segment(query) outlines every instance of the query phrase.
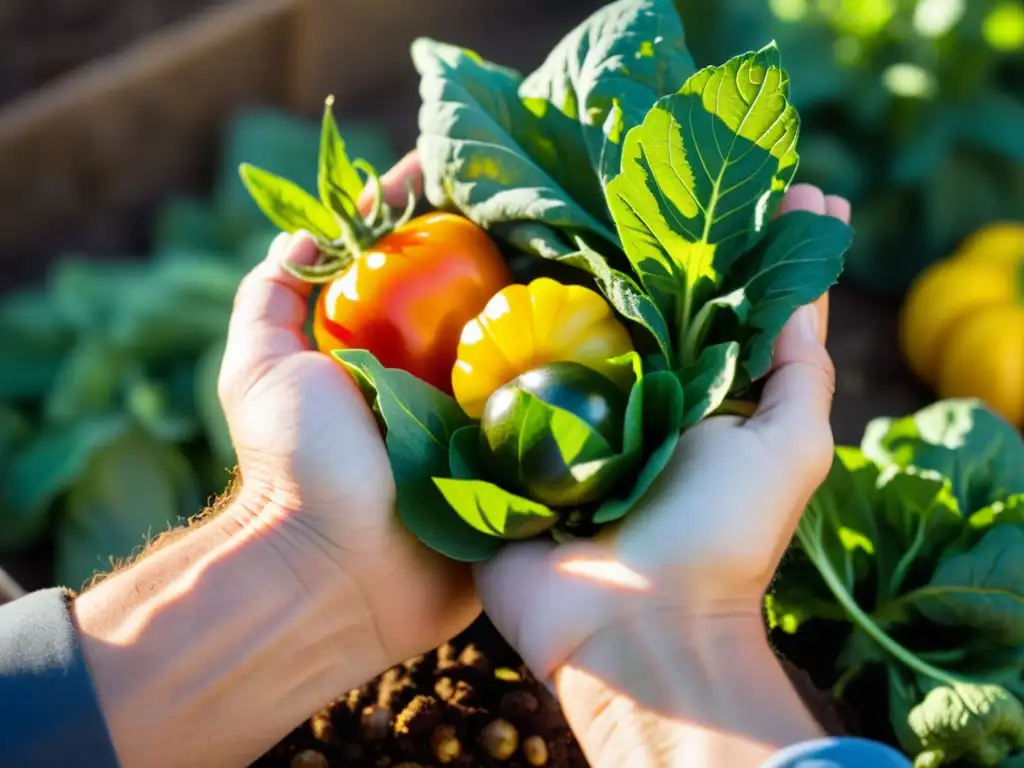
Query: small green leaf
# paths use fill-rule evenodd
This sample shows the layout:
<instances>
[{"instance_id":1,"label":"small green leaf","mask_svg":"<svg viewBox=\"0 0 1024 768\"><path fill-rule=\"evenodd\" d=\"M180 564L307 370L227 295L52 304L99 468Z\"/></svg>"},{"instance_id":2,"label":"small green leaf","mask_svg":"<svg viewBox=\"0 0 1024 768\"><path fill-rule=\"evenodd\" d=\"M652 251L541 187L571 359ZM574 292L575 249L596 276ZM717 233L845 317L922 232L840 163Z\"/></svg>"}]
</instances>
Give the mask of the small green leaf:
<instances>
[{"instance_id":1,"label":"small green leaf","mask_svg":"<svg viewBox=\"0 0 1024 768\"><path fill-rule=\"evenodd\" d=\"M332 112L333 96L326 101L322 123L320 151L318 167L318 188L321 202L337 215L347 220L359 218L358 202L364 187L363 181L347 155L345 143L342 138Z\"/></svg>"},{"instance_id":2,"label":"small green leaf","mask_svg":"<svg viewBox=\"0 0 1024 768\"><path fill-rule=\"evenodd\" d=\"M770 370L775 340L785 324L798 308L815 300L834 284L842 271L844 255L852 243L853 233L849 226L835 218L803 211L794 211L771 222L764 236L753 250L739 259L726 279L726 287L741 290L742 306L737 310L746 329L744 353L746 371L751 381L760 378Z\"/></svg>"},{"instance_id":3,"label":"small green leaf","mask_svg":"<svg viewBox=\"0 0 1024 768\"><path fill-rule=\"evenodd\" d=\"M705 68L689 79L678 93L662 98L626 136L622 156L622 173L609 183L607 193L612 214L626 253L642 282L665 316L678 318L683 336L696 310L722 280L733 263L755 242L796 171L798 157L795 149L800 120L788 100L788 76L782 68L776 46L735 58L722 66Z\"/></svg>"},{"instance_id":4,"label":"small green leaf","mask_svg":"<svg viewBox=\"0 0 1024 768\"><path fill-rule=\"evenodd\" d=\"M452 398L404 371L384 368L369 352L362 350L335 351L334 356L350 370L365 392L372 391L375 406L387 430L385 441L396 483L398 513L404 525L425 545L455 560L470 562L486 560L500 548L501 542L476 530L464 522L451 508L433 480L449 476L449 444L456 431L470 425L470 421Z\"/></svg>"},{"instance_id":5,"label":"small green leaf","mask_svg":"<svg viewBox=\"0 0 1024 768\"><path fill-rule=\"evenodd\" d=\"M675 433L667 437L650 455L638 475L635 483L630 492L623 498L613 498L602 503L593 515L593 522L597 524L607 524L621 519L643 498L668 464L674 454L679 436Z\"/></svg>"},{"instance_id":6,"label":"small green leaf","mask_svg":"<svg viewBox=\"0 0 1024 768\"><path fill-rule=\"evenodd\" d=\"M583 230L615 242L615 234L567 193L554 177L529 155L528 146L539 140L541 119L520 100L517 91L522 79L518 73L483 61L476 53L422 38L412 45L412 58L421 78L420 136L418 147L423 168L426 197L437 208L454 206L484 228L503 221L539 221L560 229Z\"/></svg>"},{"instance_id":7,"label":"small green leaf","mask_svg":"<svg viewBox=\"0 0 1024 768\"><path fill-rule=\"evenodd\" d=\"M435 478L434 482L450 506L459 516L476 530L487 535L504 539L524 539L533 537L545 532L557 523L558 515L544 505L519 497L485 481L444 478Z\"/></svg>"},{"instance_id":8,"label":"small green leaf","mask_svg":"<svg viewBox=\"0 0 1024 768\"><path fill-rule=\"evenodd\" d=\"M634 485L624 497L608 499L601 504L593 515L593 523L604 524L621 519L641 500L670 461L677 445L683 417L684 399L682 387L675 375L667 371L659 371L645 375L640 385L643 389L643 406L644 440L651 445L644 457L645 462L638 474Z\"/></svg>"},{"instance_id":9,"label":"small green leaf","mask_svg":"<svg viewBox=\"0 0 1024 768\"><path fill-rule=\"evenodd\" d=\"M974 512L968 519L968 526L975 531L984 531L999 525L1024 525L1024 494L1015 494Z\"/></svg>"},{"instance_id":10,"label":"small green leaf","mask_svg":"<svg viewBox=\"0 0 1024 768\"><path fill-rule=\"evenodd\" d=\"M904 601L914 607L932 621L943 626L965 627L1001 646L1015 646L1024 643L1024 527L1002 526L988 531L973 549L941 563L928 584L905 596Z\"/></svg>"},{"instance_id":11,"label":"small green leaf","mask_svg":"<svg viewBox=\"0 0 1024 768\"><path fill-rule=\"evenodd\" d=\"M679 373L679 379L683 386L686 411L682 421L682 428L686 429L694 425L719 408L726 399L734 384L740 349L737 342L728 342L705 348L696 363L684 366Z\"/></svg>"},{"instance_id":12,"label":"small green leaf","mask_svg":"<svg viewBox=\"0 0 1024 768\"><path fill-rule=\"evenodd\" d=\"M305 230L328 241L333 241L341 235L341 229L333 214L297 184L248 164L242 164L240 168L241 177L250 194L270 221L282 230L289 233Z\"/></svg>"}]
</instances>

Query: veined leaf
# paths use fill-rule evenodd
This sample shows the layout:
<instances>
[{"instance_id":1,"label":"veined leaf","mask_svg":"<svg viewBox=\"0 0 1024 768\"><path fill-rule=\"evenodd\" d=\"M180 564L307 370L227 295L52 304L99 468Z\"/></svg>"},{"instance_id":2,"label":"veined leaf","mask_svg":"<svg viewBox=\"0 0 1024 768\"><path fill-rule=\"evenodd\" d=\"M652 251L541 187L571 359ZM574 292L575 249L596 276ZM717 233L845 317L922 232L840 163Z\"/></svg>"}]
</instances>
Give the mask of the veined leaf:
<instances>
[{"instance_id":1,"label":"veined leaf","mask_svg":"<svg viewBox=\"0 0 1024 768\"><path fill-rule=\"evenodd\" d=\"M341 228L333 214L318 201L295 183L248 164L243 164L240 168L241 178L256 203L273 224L288 233L305 230L328 241L336 240L341 235Z\"/></svg>"},{"instance_id":2,"label":"veined leaf","mask_svg":"<svg viewBox=\"0 0 1024 768\"><path fill-rule=\"evenodd\" d=\"M359 218L358 202L363 189L363 181L347 155L345 143L341 136L332 112L333 96L326 101L322 123L320 151L318 166L318 190L322 202L336 214L348 220L355 220Z\"/></svg>"},{"instance_id":3,"label":"veined leaf","mask_svg":"<svg viewBox=\"0 0 1024 768\"><path fill-rule=\"evenodd\" d=\"M927 585L905 596L902 601L912 605L932 621L940 625L967 627L1001 646L1016 646L1024 643L1024 527L1010 526L993 528L971 550L943 562Z\"/></svg>"},{"instance_id":4,"label":"veined leaf","mask_svg":"<svg viewBox=\"0 0 1024 768\"><path fill-rule=\"evenodd\" d=\"M660 97L676 91L696 69L687 48L683 26L671 0L618 0L599 9L562 40L539 69L522 83L518 93L525 98L543 98L568 118L580 123L589 156L602 185L620 172L621 142L627 131L641 122L653 103Z\"/></svg>"},{"instance_id":5,"label":"veined leaf","mask_svg":"<svg viewBox=\"0 0 1024 768\"><path fill-rule=\"evenodd\" d=\"M708 67L690 78L678 93L659 100L641 124L628 132L622 155L622 173L608 185L609 203L623 246L643 283L666 316L677 318L684 333L697 307L719 285L734 261L754 243L796 172L799 117L788 100L789 77L782 68L777 48L773 44L758 52L734 58L721 67Z\"/></svg>"},{"instance_id":6,"label":"veined leaf","mask_svg":"<svg viewBox=\"0 0 1024 768\"><path fill-rule=\"evenodd\" d=\"M418 146L423 167L426 196L435 207L454 206L483 227L506 221L540 221L560 229L588 231L615 243L615 233L576 202L551 174L529 155L530 145L544 139L541 128L544 117L530 110L539 108L538 104L525 105L516 93L523 78L514 71L485 62L475 53L422 38L412 44L412 58L421 78L420 136Z\"/></svg>"}]
</instances>

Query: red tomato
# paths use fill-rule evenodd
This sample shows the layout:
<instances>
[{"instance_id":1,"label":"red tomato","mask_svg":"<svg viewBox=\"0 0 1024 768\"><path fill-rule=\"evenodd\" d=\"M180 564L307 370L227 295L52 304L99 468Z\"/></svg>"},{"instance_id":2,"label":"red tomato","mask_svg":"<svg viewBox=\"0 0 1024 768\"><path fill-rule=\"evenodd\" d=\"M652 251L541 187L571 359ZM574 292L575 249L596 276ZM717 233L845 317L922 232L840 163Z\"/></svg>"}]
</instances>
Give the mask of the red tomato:
<instances>
[{"instance_id":1,"label":"red tomato","mask_svg":"<svg viewBox=\"0 0 1024 768\"><path fill-rule=\"evenodd\" d=\"M451 380L460 337L465 325L481 312L491 297L510 282L511 276L499 250L483 229L463 217L446 213L433 213L415 218L381 239L374 247L361 254L345 273L323 287L317 304L313 329L318 348L326 353L336 349L366 349L386 367L402 369L450 394Z\"/></svg>"}]
</instances>

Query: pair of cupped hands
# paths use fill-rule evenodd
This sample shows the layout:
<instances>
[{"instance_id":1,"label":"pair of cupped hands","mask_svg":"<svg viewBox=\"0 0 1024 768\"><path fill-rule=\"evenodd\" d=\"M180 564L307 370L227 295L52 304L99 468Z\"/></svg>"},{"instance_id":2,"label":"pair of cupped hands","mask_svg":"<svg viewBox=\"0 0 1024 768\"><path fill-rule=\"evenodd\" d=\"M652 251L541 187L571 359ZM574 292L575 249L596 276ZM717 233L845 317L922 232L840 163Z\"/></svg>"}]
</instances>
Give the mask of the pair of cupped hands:
<instances>
[{"instance_id":1,"label":"pair of cupped hands","mask_svg":"<svg viewBox=\"0 0 1024 768\"><path fill-rule=\"evenodd\" d=\"M550 681L592 637L648 616L685 634L690 624L748 617L759 627L762 599L808 500L831 467L833 443L829 420L835 374L824 345L828 312L827 295L797 311L777 340L772 371L755 414L747 419L722 416L706 420L683 435L674 460L642 503L618 526L595 539L561 545L537 541L510 545L491 561L471 568L428 550L404 529L395 511L395 485L380 430L358 386L338 363L310 348L303 331L311 288L284 270L282 262L311 263L317 256L313 239L303 234L278 236L267 257L243 281L237 295L219 387L242 475L240 514L264 508L260 501L271 500L280 513L267 523L268 535L301 584L340 579L358 595L375 630L376 672L440 645L469 625L483 609L540 680ZM792 187L781 210L801 209L849 220L849 204L805 184ZM420 190L422 174L414 152L383 176L384 197L402 205L408 184Z\"/></svg>"}]
</instances>

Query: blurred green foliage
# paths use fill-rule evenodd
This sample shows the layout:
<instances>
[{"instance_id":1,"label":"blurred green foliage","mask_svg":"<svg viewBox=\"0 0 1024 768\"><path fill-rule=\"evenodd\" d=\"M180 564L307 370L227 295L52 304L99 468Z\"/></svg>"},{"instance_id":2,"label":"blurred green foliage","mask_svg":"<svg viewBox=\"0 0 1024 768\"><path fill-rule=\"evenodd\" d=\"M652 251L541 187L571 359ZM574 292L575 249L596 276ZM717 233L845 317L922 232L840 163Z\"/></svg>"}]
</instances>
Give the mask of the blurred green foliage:
<instances>
[{"instance_id":1,"label":"blurred green foliage","mask_svg":"<svg viewBox=\"0 0 1024 768\"><path fill-rule=\"evenodd\" d=\"M699 64L710 64L777 39L792 80L793 97L803 119L799 181L811 182L854 200L857 240L846 273L868 290L897 296L923 267L950 252L960 240L985 222L1024 216L1024 0L675 0L686 22L688 42Z\"/></svg>"},{"instance_id":2,"label":"blurred green foliage","mask_svg":"<svg viewBox=\"0 0 1024 768\"><path fill-rule=\"evenodd\" d=\"M110 558L125 558L149 538L199 512L207 498L224 490L235 458L216 392L216 381L235 290L243 275L263 257L275 233L243 187L236 170L242 160L253 161L314 191L320 125L267 109L240 115L226 130L218 177L209 199L179 197L168 200L156 218L151 256L145 260L115 260L68 256L57 261L45 285L0 298L0 552L22 549L51 534L55 545L55 583L78 588L96 572L109 568ZM396 154L375 124L342 125L352 150L382 169L394 162Z\"/></svg>"}]
</instances>

